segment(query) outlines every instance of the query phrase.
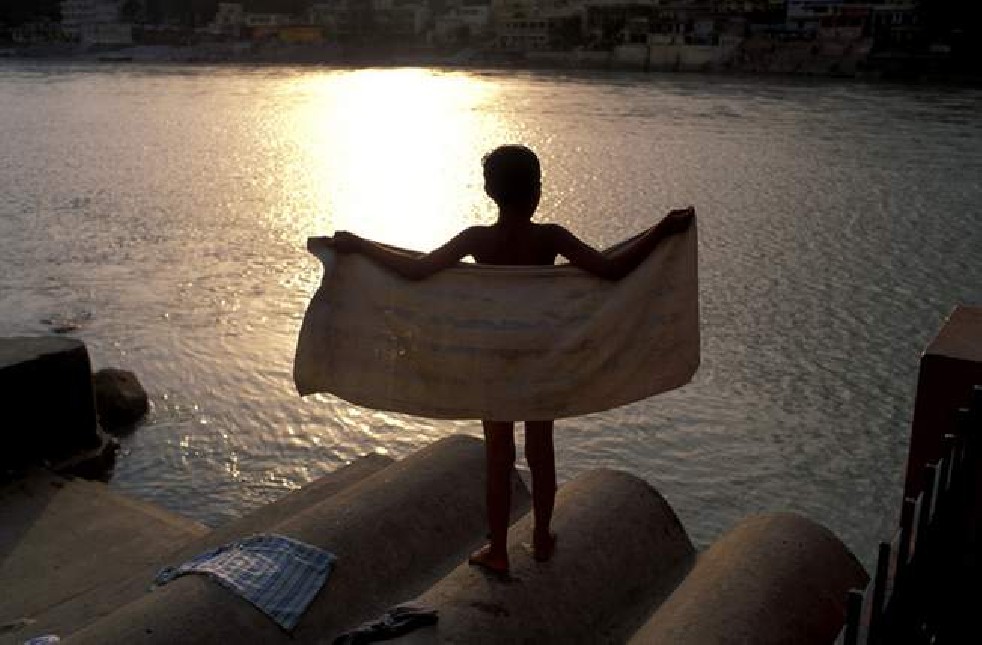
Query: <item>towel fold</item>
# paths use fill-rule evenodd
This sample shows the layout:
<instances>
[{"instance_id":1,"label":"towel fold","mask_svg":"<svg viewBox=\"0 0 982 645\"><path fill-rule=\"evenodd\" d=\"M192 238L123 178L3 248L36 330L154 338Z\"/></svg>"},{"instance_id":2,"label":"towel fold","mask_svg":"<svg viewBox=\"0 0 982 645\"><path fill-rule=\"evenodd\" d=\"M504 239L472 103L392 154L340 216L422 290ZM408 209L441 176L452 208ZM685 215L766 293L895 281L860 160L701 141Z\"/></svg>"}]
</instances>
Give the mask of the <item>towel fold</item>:
<instances>
[{"instance_id":1,"label":"towel fold","mask_svg":"<svg viewBox=\"0 0 982 645\"><path fill-rule=\"evenodd\" d=\"M289 630L295 627L305 611L327 579L337 556L320 548L280 535L262 534L252 536L205 552L176 567L166 567L157 574L153 584L163 585L185 574L198 573L207 575L254 605L284 629Z\"/></svg>"},{"instance_id":2,"label":"towel fold","mask_svg":"<svg viewBox=\"0 0 982 645\"><path fill-rule=\"evenodd\" d=\"M418 282L405 281L359 254L336 255L329 247L316 252L325 267L323 281L308 307L299 336L294 367L294 380L301 395L327 392L364 407L434 418L499 420L504 421L552 419L598 412L645 398L687 383L699 365L699 330L696 223L684 233L667 237L635 271L617 283L601 280L570 266L542 267L459 265Z\"/></svg>"}]
</instances>

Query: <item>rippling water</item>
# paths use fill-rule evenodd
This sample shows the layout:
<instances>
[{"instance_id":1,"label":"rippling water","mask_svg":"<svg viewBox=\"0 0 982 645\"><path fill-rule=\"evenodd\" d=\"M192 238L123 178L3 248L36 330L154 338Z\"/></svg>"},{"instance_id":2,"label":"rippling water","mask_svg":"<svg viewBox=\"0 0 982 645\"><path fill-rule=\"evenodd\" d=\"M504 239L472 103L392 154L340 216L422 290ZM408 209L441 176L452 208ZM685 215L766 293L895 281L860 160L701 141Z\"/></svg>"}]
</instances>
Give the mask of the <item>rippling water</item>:
<instances>
[{"instance_id":1,"label":"rippling water","mask_svg":"<svg viewBox=\"0 0 982 645\"><path fill-rule=\"evenodd\" d=\"M595 466L625 469L650 481L669 499L698 545L705 545L744 514L769 510L801 511L836 531L867 563L896 520L919 355L955 302L982 302L982 235L976 211L982 198L982 92L969 90L693 76L443 72L417 69L208 68L5 64L0 75L0 335L49 333L43 319L76 323L96 365L135 369L151 393L152 410L144 427L124 442L113 486L215 525L372 450L400 457L450 432L480 433L479 424L430 421L361 409L324 395L300 401L291 382L292 356L303 310L320 277L319 265L303 251L305 238L343 228L406 247L431 248L464 226L493 220L493 209L481 192L480 155L501 142L524 141L540 153L545 171L540 220L562 223L596 246L608 245L647 226L670 208L693 204L699 212L703 361L692 385L615 411L560 422L556 451L563 481Z\"/></svg>"}]
</instances>

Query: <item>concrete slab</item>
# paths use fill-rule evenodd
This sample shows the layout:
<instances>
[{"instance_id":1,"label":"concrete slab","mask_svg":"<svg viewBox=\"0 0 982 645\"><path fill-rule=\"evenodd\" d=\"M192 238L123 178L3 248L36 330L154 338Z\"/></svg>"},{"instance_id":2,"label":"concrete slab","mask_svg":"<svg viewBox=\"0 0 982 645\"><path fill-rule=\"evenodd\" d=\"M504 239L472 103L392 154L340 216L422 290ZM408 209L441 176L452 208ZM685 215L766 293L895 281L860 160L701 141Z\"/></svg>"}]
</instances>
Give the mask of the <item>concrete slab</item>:
<instances>
[{"instance_id":1,"label":"concrete slab","mask_svg":"<svg viewBox=\"0 0 982 645\"><path fill-rule=\"evenodd\" d=\"M357 483L330 498L270 527L270 531L294 537L334 552L339 558L328 582L291 635L284 632L251 605L202 576L184 576L139 599L73 635L72 644L151 643L213 643L233 640L238 643L329 642L333 635L378 614L387 607L414 596L450 570L484 539L484 443L472 438L456 436L443 439ZM522 489L515 492L516 507L528 506L528 494Z\"/></svg>"},{"instance_id":2,"label":"concrete slab","mask_svg":"<svg viewBox=\"0 0 982 645\"><path fill-rule=\"evenodd\" d=\"M208 532L206 527L149 504L114 493L103 484L79 479L68 479L40 470L21 480L6 485L0 492L0 587L6 591L0 595L0 626L27 620L25 627L33 624L34 616L48 608L64 603L81 594L91 593L102 585L128 578L132 573L153 563L176 547ZM10 630L12 642L20 642L18 630Z\"/></svg>"},{"instance_id":3,"label":"concrete slab","mask_svg":"<svg viewBox=\"0 0 982 645\"><path fill-rule=\"evenodd\" d=\"M445 643L535 643L540 644L623 643L679 582L694 562L695 551L681 523L665 500L646 482L625 473L600 469L578 477L558 491L553 526L558 538L556 553L548 563L535 563L526 545L531 542L532 516L525 517L509 530L510 577L504 580L464 563L419 597L418 602L439 611L439 622L396 641L402 645Z\"/></svg>"},{"instance_id":4,"label":"concrete slab","mask_svg":"<svg viewBox=\"0 0 982 645\"><path fill-rule=\"evenodd\" d=\"M866 587L868 576L862 566L834 534L816 523L797 515L784 513L749 517L742 521L701 554L693 568L679 586L630 641L631 645L719 645L737 643L752 643L756 645L827 645L833 642L844 624L847 594L850 589Z\"/></svg>"},{"instance_id":5,"label":"concrete slab","mask_svg":"<svg viewBox=\"0 0 982 645\"><path fill-rule=\"evenodd\" d=\"M308 485L217 529L207 532L182 543L175 543L169 551L160 554L145 566L137 568L129 578L105 580L96 588L92 588L25 618L31 621L7 641L0 633L0 645L7 642L20 644L26 638L44 634L68 635L105 616L149 592L150 583L161 566L179 563L203 551L239 538L266 531L272 526L310 506L320 503L329 497L384 468L393 462L391 458L380 455L368 455L318 479Z\"/></svg>"}]
</instances>

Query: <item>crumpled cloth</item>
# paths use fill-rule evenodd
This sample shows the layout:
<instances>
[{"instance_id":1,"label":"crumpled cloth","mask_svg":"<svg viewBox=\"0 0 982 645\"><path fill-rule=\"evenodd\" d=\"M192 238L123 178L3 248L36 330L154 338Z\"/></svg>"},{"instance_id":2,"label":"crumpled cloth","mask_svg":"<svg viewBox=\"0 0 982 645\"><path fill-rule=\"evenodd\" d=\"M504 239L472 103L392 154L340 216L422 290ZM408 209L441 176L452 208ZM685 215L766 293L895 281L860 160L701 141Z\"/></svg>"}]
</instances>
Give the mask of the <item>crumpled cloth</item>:
<instances>
[{"instance_id":1,"label":"crumpled cloth","mask_svg":"<svg viewBox=\"0 0 982 645\"><path fill-rule=\"evenodd\" d=\"M203 553L176 567L167 567L160 570L154 580L154 585L163 585L182 575L198 573L207 575L254 605L287 631L294 628L307 608L326 581L337 558L334 554L314 546L281 535L261 534L248 537Z\"/></svg>"},{"instance_id":2,"label":"crumpled cloth","mask_svg":"<svg viewBox=\"0 0 982 645\"><path fill-rule=\"evenodd\" d=\"M554 419L598 412L629 403L687 384L698 367L700 356L696 222L685 232L666 238L636 270L619 282L604 281L570 266L546 267L459 265L420 281L406 281L359 254L336 254L325 245L315 252L325 267L322 283L308 306L298 340L293 374L299 394L328 393L364 407L434 418L513 421ZM604 253L615 253L638 238L633 238Z\"/></svg>"},{"instance_id":3,"label":"crumpled cloth","mask_svg":"<svg viewBox=\"0 0 982 645\"><path fill-rule=\"evenodd\" d=\"M396 638L422 627L433 625L438 622L438 611L415 603L404 603L388 610L379 618L365 623L350 631L344 633L335 638L332 645L362 645Z\"/></svg>"}]
</instances>

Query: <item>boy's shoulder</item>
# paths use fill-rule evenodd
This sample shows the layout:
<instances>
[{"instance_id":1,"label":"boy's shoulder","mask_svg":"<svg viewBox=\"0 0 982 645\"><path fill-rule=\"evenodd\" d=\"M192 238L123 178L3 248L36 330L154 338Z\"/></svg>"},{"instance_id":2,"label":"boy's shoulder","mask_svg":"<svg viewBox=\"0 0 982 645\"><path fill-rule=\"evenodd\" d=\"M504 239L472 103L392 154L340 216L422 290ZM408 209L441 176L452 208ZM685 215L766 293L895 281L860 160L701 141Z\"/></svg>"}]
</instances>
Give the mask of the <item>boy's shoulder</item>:
<instances>
[{"instance_id":1,"label":"boy's shoulder","mask_svg":"<svg viewBox=\"0 0 982 645\"><path fill-rule=\"evenodd\" d=\"M552 241L569 234L569 230L560 224L554 223L543 223L541 224L536 224L538 233L548 240Z\"/></svg>"}]
</instances>

